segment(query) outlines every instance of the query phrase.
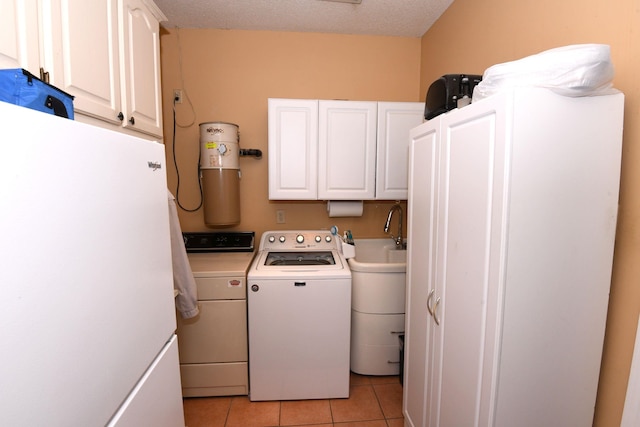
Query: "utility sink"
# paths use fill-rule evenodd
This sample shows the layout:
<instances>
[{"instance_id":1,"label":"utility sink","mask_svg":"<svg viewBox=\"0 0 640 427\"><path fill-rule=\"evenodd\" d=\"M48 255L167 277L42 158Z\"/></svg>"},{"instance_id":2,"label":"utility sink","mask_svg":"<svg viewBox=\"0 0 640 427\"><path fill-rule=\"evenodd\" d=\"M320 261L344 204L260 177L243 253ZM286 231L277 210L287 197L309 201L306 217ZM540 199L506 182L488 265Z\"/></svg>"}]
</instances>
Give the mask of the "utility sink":
<instances>
[{"instance_id":1,"label":"utility sink","mask_svg":"<svg viewBox=\"0 0 640 427\"><path fill-rule=\"evenodd\" d=\"M386 238L382 239L355 239L355 257L348 260L352 275L351 371L364 375L398 375L400 366L400 344L399 337L404 331L405 296L406 280L406 250L397 249L393 239Z\"/></svg>"},{"instance_id":2,"label":"utility sink","mask_svg":"<svg viewBox=\"0 0 640 427\"><path fill-rule=\"evenodd\" d=\"M398 249L391 239L355 239L355 257L348 260L351 271L374 272L406 272L406 249Z\"/></svg>"},{"instance_id":3,"label":"utility sink","mask_svg":"<svg viewBox=\"0 0 640 427\"><path fill-rule=\"evenodd\" d=\"M352 308L365 313L404 313L405 309L406 265L406 250L398 250L391 239L355 239L355 258L349 258L348 263L352 273Z\"/></svg>"}]
</instances>

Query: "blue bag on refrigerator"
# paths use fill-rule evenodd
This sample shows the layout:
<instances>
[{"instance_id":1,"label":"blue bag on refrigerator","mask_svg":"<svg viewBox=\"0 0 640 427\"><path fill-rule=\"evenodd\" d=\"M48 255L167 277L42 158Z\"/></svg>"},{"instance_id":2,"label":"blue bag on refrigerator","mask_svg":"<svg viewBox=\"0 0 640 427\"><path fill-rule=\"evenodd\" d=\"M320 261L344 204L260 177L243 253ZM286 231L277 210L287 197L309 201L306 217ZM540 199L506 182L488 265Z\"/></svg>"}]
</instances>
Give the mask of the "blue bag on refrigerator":
<instances>
[{"instance_id":1,"label":"blue bag on refrigerator","mask_svg":"<svg viewBox=\"0 0 640 427\"><path fill-rule=\"evenodd\" d=\"M23 69L4 69L0 71L0 101L7 102L73 120L74 116L73 99L74 97L55 87L44 82L27 71Z\"/></svg>"}]
</instances>

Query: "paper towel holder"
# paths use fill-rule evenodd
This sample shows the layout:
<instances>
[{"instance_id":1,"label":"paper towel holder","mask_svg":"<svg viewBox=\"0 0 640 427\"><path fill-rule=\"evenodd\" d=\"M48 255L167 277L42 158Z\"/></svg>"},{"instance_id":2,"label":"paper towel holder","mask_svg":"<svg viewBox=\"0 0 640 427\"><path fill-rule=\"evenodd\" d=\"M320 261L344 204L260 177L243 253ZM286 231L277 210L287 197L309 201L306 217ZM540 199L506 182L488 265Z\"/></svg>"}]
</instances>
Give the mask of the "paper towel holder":
<instances>
[{"instance_id":1,"label":"paper towel holder","mask_svg":"<svg viewBox=\"0 0 640 427\"><path fill-rule=\"evenodd\" d=\"M363 214L363 200L327 200L327 212L329 217L361 217Z\"/></svg>"}]
</instances>

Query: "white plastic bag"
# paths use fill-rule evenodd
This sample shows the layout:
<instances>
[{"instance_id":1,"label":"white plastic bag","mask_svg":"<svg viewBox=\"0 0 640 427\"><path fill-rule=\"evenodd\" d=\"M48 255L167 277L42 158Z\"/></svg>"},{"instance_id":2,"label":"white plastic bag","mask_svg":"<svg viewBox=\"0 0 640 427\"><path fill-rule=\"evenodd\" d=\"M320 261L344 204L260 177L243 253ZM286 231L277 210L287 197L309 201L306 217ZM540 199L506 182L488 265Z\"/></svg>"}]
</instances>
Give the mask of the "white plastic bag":
<instances>
[{"instance_id":1,"label":"white plastic bag","mask_svg":"<svg viewBox=\"0 0 640 427\"><path fill-rule=\"evenodd\" d=\"M612 86L614 71L613 65L610 59L610 46L600 44L581 44L561 47L549 50L514 61L494 65L488 68L484 73L482 81L475 87L473 94L473 102L487 97L505 89L516 87L545 87L559 94L572 97L602 95L618 92Z\"/></svg>"}]
</instances>

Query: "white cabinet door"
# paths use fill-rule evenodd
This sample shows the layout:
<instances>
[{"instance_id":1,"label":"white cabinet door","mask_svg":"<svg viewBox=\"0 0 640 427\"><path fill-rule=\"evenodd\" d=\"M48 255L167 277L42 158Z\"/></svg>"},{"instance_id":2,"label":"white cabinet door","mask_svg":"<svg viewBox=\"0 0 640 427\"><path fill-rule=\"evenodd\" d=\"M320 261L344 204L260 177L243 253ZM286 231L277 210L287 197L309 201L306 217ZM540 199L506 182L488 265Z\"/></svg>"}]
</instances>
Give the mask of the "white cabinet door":
<instances>
[{"instance_id":1,"label":"white cabinet door","mask_svg":"<svg viewBox=\"0 0 640 427\"><path fill-rule=\"evenodd\" d=\"M159 22L157 16L158 10L152 11L148 6L155 6L142 0L121 0L121 38L122 72L124 89L122 109L124 116L123 126L157 136L162 137L162 122L159 29Z\"/></svg>"},{"instance_id":2,"label":"white cabinet door","mask_svg":"<svg viewBox=\"0 0 640 427\"><path fill-rule=\"evenodd\" d=\"M42 2L42 26L44 34L43 43L44 68L49 74L49 83L74 96L74 111L98 118L108 122L119 125L121 121L118 117L121 111L121 97L118 36L117 0L86 1L82 0L51 0Z\"/></svg>"},{"instance_id":3,"label":"white cabinet door","mask_svg":"<svg viewBox=\"0 0 640 427\"><path fill-rule=\"evenodd\" d=\"M408 225L411 237L408 242L407 281L405 323L405 345L404 349L405 365L403 389L403 410L406 426L411 427L422 427L427 425L427 403L431 398L430 379L433 374L431 366L431 346L434 324L427 307L436 304L433 296L435 292L435 228L439 160L439 121L431 121L412 132L410 146Z\"/></svg>"},{"instance_id":4,"label":"white cabinet door","mask_svg":"<svg viewBox=\"0 0 640 427\"><path fill-rule=\"evenodd\" d=\"M501 310L497 303L500 285L501 245L503 233L505 142L504 126L496 128L504 119L504 106L492 106L487 102L487 110L470 110L437 118L412 132L409 217L411 234L409 246L406 359L405 416L411 426L431 426L484 425L490 414L495 383L494 366L498 322Z\"/></svg>"},{"instance_id":5,"label":"white cabinet door","mask_svg":"<svg viewBox=\"0 0 640 427\"><path fill-rule=\"evenodd\" d=\"M501 309L497 304L497 290L500 285L500 248L503 232L503 187L505 163L505 127L498 125L505 117L503 103L492 107L488 101L482 111L469 109L458 114L443 116L441 122L441 147L437 220L437 254L435 300L440 302L434 310L434 317L440 321L435 329L433 351L433 396L429 413L432 426L484 425L491 410L494 380L494 360L496 328Z\"/></svg>"},{"instance_id":6,"label":"white cabinet door","mask_svg":"<svg viewBox=\"0 0 640 427\"><path fill-rule=\"evenodd\" d=\"M0 4L0 68L23 68L38 76L40 64L39 51L39 34L38 23L37 0L3 0Z\"/></svg>"},{"instance_id":7,"label":"white cabinet door","mask_svg":"<svg viewBox=\"0 0 640 427\"><path fill-rule=\"evenodd\" d=\"M268 142L269 200L317 200L317 161L318 139L318 100L268 99Z\"/></svg>"},{"instance_id":8,"label":"white cabinet door","mask_svg":"<svg viewBox=\"0 0 640 427\"><path fill-rule=\"evenodd\" d=\"M624 97L621 93L611 96L563 97L546 90L523 90L514 94L509 132L511 136L508 199L507 235L504 269L505 282L503 325L501 335L498 393L495 408L495 426L592 425L602 353L613 258L619 191Z\"/></svg>"},{"instance_id":9,"label":"white cabinet door","mask_svg":"<svg viewBox=\"0 0 640 427\"><path fill-rule=\"evenodd\" d=\"M319 101L318 160L318 198L325 200L370 200L375 198L375 174L377 107L377 102L343 101Z\"/></svg>"},{"instance_id":10,"label":"white cabinet door","mask_svg":"<svg viewBox=\"0 0 640 427\"><path fill-rule=\"evenodd\" d=\"M376 187L376 200L407 200L407 191L409 155L409 131L423 122L424 112L424 103L412 102L378 102L377 123Z\"/></svg>"}]
</instances>

